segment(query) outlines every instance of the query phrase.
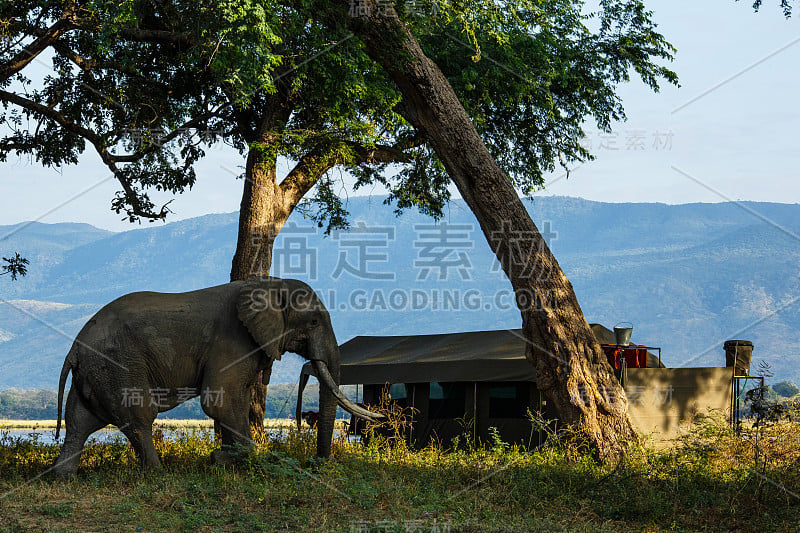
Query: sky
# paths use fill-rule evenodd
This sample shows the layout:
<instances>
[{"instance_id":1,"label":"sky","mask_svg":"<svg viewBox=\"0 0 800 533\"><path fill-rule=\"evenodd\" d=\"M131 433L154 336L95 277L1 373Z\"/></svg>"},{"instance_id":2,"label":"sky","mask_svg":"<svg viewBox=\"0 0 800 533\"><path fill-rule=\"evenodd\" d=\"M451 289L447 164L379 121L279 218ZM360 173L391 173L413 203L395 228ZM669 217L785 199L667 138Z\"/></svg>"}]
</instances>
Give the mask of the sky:
<instances>
[{"instance_id":1,"label":"sky","mask_svg":"<svg viewBox=\"0 0 800 533\"><path fill-rule=\"evenodd\" d=\"M766 2L759 13L753 13L750 0L705 0L701 2L645 0L662 34L677 48L676 59L669 67L679 75L681 87L664 86L655 94L635 77L619 90L629 121L615 125L612 135L601 133L589 123L585 141L597 160L573 166L568 178L560 171L548 176L546 188L538 194L572 196L607 202L661 202L671 204L741 200L800 203L800 180L796 180L800 149L800 110L796 102L800 83L800 11L793 19L784 19L777 0ZM93 151L86 150L78 165L58 169L44 168L34 162L12 156L0 166L0 226L34 219L43 222L83 222L119 232L134 227L109 209L118 186ZM170 221L216 213L238 210L243 184L238 178L245 160L233 149L219 147L210 149L206 158L196 166L198 179L194 189L174 199ZM357 191L361 194L384 194L380 188ZM172 197L154 194L153 198L167 201Z\"/></svg>"}]
</instances>

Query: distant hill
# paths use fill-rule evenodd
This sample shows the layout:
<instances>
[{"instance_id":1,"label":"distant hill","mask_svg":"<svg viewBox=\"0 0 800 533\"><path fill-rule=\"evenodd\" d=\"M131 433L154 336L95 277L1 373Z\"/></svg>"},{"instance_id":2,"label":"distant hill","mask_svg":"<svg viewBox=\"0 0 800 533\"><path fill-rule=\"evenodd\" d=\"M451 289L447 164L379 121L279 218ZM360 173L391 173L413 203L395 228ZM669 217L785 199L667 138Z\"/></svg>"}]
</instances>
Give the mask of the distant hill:
<instances>
[{"instance_id":1,"label":"distant hill","mask_svg":"<svg viewBox=\"0 0 800 533\"><path fill-rule=\"evenodd\" d=\"M755 342L754 361L768 361L776 380L800 381L800 294L800 205L744 202L740 203L671 205L657 204L610 204L563 197L544 197L525 202L573 285L587 319L611 326L623 319L634 323L634 341L662 347L667 366L712 366L724 363L722 343L729 338L745 338ZM452 202L444 219L439 224L413 211L398 217L378 198L350 198L352 230L328 236L300 215L294 215L276 243L274 275L304 279L318 291L330 310L339 343L358 335L417 334L520 327L520 316L512 304L510 285L502 274L475 219L461 200ZM13 283L3 276L0 285L0 388L55 388L61 364L74 336L96 309L124 293L145 290L180 292L227 282L236 237L237 213L213 215L113 234L84 224L24 224L0 227L0 251L17 251L31 259L29 276ZM288 355L275 366L274 383L296 382L301 360Z\"/></svg>"}]
</instances>

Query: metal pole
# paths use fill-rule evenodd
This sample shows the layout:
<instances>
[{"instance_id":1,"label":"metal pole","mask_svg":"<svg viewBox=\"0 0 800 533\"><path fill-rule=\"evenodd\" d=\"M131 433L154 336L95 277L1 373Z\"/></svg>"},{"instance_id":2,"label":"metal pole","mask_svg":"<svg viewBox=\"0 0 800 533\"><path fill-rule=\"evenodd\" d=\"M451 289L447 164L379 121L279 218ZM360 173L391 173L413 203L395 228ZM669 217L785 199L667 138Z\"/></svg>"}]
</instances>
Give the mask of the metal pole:
<instances>
[{"instance_id":1,"label":"metal pole","mask_svg":"<svg viewBox=\"0 0 800 533\"><path fill-rule=\"evenodd\" d=\"M477 382L474 382L473 401L473 410L472 414L473 424L473 446L477 445L476 439L477 427Z\"/></svg>"}]
</instances>

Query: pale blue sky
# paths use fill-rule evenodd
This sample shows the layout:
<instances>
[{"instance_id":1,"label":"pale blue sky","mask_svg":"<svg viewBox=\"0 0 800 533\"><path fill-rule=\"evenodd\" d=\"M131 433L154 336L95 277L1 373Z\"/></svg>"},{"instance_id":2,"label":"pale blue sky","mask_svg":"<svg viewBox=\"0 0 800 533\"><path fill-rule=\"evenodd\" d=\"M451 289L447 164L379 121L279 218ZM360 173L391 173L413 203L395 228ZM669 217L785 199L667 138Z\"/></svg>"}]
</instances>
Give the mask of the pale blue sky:
<instances>
[{"instance_id":1,"label":"pale blue sky","mask_svg":"<svg viewBox=\"0 0 800 533\"><path fill-rule=\"evenodd\" d=\"M558 194L612 202L716 202L731 199L800 203L800 180L796 179L800 162L800 111L797 100L800 84L800 14L787 21L782 16L776 0L753 14L750 1L706 0L701 2L645 1L654 12L660 31L679 49L672 67L680 76L681 88L666 87L656 95L636 79L620 90L630 120L615 127L616 136L602 137L593 126L588 127L590 144L598 160L577 167L567 180L555 173L543 194ZM58 170L46 169L17 158L0 165L0 225L36 219L46 222L76 221L118 231L133 227L108 209L118 186L91 151L85 152L79 165ZM243 183L234 178L244 160L233 150L217 148L198 167L198 182L193 190L175 199L171 220L237 210Z\"/></svg>"}]
</instances>

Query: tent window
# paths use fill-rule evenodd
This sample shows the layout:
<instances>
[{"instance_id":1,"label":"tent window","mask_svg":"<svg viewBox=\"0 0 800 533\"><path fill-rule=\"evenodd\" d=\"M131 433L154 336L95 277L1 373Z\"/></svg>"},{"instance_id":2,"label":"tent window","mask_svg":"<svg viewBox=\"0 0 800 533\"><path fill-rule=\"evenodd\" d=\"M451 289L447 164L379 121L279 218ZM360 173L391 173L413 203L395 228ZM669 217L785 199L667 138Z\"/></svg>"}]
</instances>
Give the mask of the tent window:
<instances>
[{"instance_id":1,"label":"tent window","mask_svg":"<svg viewBox=\"0 0 800 533\"><path fill-rule=\"evenodd\" d=\"M430 385L429 406L430 412L430 418L459 418L465 416L466 390L465 383L444 383L432 382Z\"/></svg>"},{"instance_id":2,"label":"tent window","mask_svg":"<svg viewBox=\"0 0 800 533\"><path fill-rule=\"evenodd\" d=\"M529 406L529 396L530 392L528 384L523 383L499 383L490 385L489 396L489 418L525 418L527 410Z\"/></svg>"},{"instance_id":3,"label":"tent window","mask_svg":"<svg viewBox=\"0 0 800 533\"><path fill-rule=\"evenodd\" d=\"M406 385L402 383L391 384L389 391L389 394L392 400L407 399L408 395L407 392Z\"/></svg>"}]
</instances>

